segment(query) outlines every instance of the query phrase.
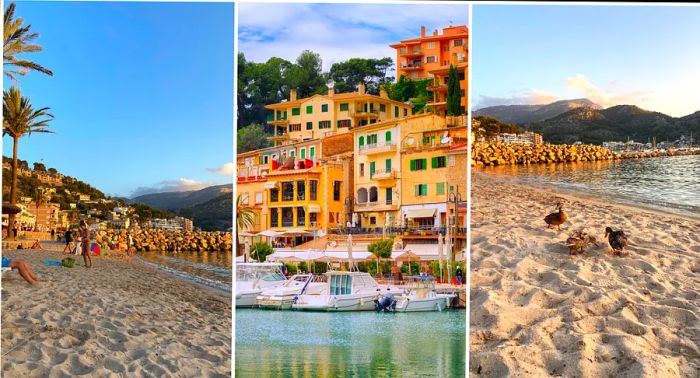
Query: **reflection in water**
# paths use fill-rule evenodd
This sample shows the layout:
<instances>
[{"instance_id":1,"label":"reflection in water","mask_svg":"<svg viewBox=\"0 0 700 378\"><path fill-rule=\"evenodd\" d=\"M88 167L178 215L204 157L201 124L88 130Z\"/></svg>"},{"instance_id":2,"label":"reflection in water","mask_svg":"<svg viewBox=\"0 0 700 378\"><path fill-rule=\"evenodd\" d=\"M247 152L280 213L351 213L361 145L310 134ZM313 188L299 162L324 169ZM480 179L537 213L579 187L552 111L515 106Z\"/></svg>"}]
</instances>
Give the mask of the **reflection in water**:
<instances>
[{"instance_id":1,"label":"reflection in water","mask_svg":"<svg viewBox=\"0 0 700 378\"><path fill-rule=\"evenodd\" d=\"M158 252L151 252L139 253L138 256L150 263L155 264L167 271L175 274L184 278L188 278L201 283L231 291L232 279L232 252L181 252L177 253L160 251Z\"/></svg>"},{"instance_id":2,"label":"reflection in water","mask_svg":"<svg viewBox=\"0 0 700 378\"><path fill-rule=\"evenodd\" d=\"M235 374L242 377L261 376L416 376L462 377L465 373L466 343L466 310L448 310L441 312L398 314L378 314L374 312L325 313L290 311L269 311L254 309L236 309L236 359Z\"/></svg>"},{"instance_id":3,"label":"reflection in water","mask_svg":"<svg viewBox=\"0 0 700 378\"><path fill-rule=\"evenodd\" d=\"M683 215L700 215L700 155L690 155L664 158L631 159L612 161L565 163L543 165L486 167L485 172L519 177L524 182L541 186L569 190L629 204L637 204L673 212Z\"/></svg>"}]
</instances>

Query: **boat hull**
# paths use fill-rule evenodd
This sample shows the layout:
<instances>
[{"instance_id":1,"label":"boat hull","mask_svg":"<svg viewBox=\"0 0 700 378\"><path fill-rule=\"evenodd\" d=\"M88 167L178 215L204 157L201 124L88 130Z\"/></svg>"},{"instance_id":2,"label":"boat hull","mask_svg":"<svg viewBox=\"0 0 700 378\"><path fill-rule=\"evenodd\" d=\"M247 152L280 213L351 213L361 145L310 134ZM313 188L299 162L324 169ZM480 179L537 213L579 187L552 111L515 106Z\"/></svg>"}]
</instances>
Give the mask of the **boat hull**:
<instances>
[{"instance_id":1,"label":"boat hull","mask_svg":"<svg viewBox=\"0 0 700 378\"><path fill-rule=\"evenodd\" d=\"M239 308L252 307L256 306L256 302L257 296L262 292L259 290L255 291L251 291L241 292L236 293L235 302L235 307Z\"/></svg>"},{"instance_id":2,"label":"boat hull","mask_svg":"<svg viewBox=\"0 0 700 378\"><path fill-rule=\"evenodd\" d=\"M296 303L292 305L292 309L302 311L320 311L331 312L354 311L372 311L376 308L374 300L377 298L377 294L367 294L365 295L358 295L326 296L320 296L316 298L313 296L301 296Z\"/></svg>"},{"instance_id":3,"label":"boat hull","mask_svg":"<svg viewBox=\"0 0 700 378\"><path fill-rule=\"evenodd\" d=\"M398 300L395 310L397 312L417 312L440 311L444 310L448 305L447 298L441 297L436 298L416 299L403 298Z\"/></svg>"}]
</instances>

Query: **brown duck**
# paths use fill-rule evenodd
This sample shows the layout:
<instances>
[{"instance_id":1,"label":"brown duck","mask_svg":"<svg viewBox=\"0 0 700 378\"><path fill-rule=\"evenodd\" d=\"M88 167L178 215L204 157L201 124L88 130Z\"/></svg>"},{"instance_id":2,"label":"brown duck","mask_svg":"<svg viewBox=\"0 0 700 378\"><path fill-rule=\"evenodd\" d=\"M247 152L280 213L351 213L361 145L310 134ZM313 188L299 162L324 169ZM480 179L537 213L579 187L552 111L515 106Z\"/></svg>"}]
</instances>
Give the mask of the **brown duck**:
<instances>
[{"instance_id":1,"label":"brown duck","mask_svg":"<svg viewBox=\"0 0 700 378\"><path fill-rule=\"evenodd\" d=\"M559 211L548 215L543 220L548 224L548 228L553 228L555 225L560 232L560 225L564 223L568 219L566 212L564 211L562 203L558 201L556 208Z\"/></svg>"},{"instance_id":2,"label":"brown duck","mask_svg":"<svg viewBox=\"0 0 700 378\"><path fill-rule=\"evenodd\" d=\"M584 253L584 248L591 244L598 246L596 238L583 231L574 231L566 241L567 246L569 250L569 254L571 255Z\"/></svg>"},{"instance_id":3,"label":"brown duck","mask_svg":"<svg viewBox=\"0 0 700 378\"><path fill-rule=\"evenodd\" d=\"M628 239L623 230L615 231L610 227L606 227L605 231L606 231L605 235L608 239L609 244L612 249L615 255L619 256L623 250L628 244Z\"/></svg>"}]
</instances>

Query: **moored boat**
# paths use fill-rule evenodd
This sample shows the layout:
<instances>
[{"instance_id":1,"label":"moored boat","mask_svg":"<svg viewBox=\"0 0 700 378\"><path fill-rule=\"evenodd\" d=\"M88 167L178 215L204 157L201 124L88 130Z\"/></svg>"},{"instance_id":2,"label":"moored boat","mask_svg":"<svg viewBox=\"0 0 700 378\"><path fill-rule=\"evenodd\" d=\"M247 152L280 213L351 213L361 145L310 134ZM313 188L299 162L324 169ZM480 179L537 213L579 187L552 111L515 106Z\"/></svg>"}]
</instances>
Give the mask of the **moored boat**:
<instances>
[{"instance_id":1,"label":"moored boat","mask_svg":"<svg viewBox=\"0 0 700 378\"><path fill-rule=\"evenodd\" d=\"M238 263L236 266L236 295L235 300L236 307L253 307L256 303L256 298L263 290L270 289L281 286L287 281L285 277L281 272L282 263Z\"/></svg>"}]
</instances>

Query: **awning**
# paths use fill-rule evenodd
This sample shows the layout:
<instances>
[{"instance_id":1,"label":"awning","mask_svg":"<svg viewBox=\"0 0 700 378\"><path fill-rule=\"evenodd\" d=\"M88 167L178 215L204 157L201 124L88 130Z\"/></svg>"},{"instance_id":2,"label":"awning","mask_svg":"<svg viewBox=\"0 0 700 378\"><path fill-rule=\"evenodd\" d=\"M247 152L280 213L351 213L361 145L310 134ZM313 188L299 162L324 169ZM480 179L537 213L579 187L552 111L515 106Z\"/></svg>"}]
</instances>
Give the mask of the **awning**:
<instances>
[{"instance_id":1,"label":"awning","mask_svg":"<svg viewBox=\"0 0 700 378\"><path fill-rule=\"evenodd\" d=\"M272 189L276 187L278 182L276 181L268 181L263 185L264 189Z\"/></svg>"},{"instance_id":2,"label":"awning","mask_svg":"<svg viewBox=\"0 0 700 378\"><path fill-rule=\"evenodd\" d=\"M314 204L309 204L308 207L307 211L310 213L320 213L321 211L320 205Z\"/></svg>"},{"instance_id":3,"label":"awning","mask_svg":"<svg viewBox=\"0 0 700 378\"><path fill-rule=\"evenodd\" d=\"M404 246L404 251L414 253L412 254L418 255L421 261L438 261L438 244L409 244Z\"/></svg>"},{"instance_id":4,"label":"awning","mask_svg":"<svg viewBox=\"0 0 700 378\"><path fill-rule=\"evenodd\" d=\"M417 218L431 218L435 216L436 210L435 208L427 208L425 209L415 209L407 210L406 215L406 217L410 219Z\"/></svg>"}]
</instances>

